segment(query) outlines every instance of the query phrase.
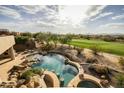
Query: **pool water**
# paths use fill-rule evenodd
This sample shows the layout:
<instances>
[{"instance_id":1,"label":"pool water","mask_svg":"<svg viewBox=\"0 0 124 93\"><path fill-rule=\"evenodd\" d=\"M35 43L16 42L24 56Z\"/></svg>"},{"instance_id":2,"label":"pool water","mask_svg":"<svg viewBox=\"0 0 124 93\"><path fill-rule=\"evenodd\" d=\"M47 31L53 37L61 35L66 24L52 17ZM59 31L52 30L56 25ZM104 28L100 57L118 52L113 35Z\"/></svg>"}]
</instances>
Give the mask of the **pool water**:
<instances>
[{"instance_id":1,"label":"pool water","mask_svg":"<svg viewBox=\"0 0 124 93\"><path fill-rule=\"evenodd\" d=\"M56 54L48 54L44 56L38 54L33 57L36 58L40 61L36 64L32 64L34 65L31 67L36 68L41 68L49 70L47 71L52 71L56 73L56 75L59 75L59 79L62 79L63 77L64 81L64 86L63 84L64 87L67 86L67 85L71 79L75 77L78 73L78 72L77 68L71 65L67 64L65 64L65 59L62 55Z\"/></svg>"},{"instance_id":2,"label":"pool water","mask_svg":"<svg viewBox=\"0 0 124 93\"><path fill-rule=\"evenodd\" d=\"M83 81L79 82L80 83L76 86L78 87L87 88L99 88L99 86L93 82L91 81L85 80L87 81Z\"/></svg>"}]
</instances>

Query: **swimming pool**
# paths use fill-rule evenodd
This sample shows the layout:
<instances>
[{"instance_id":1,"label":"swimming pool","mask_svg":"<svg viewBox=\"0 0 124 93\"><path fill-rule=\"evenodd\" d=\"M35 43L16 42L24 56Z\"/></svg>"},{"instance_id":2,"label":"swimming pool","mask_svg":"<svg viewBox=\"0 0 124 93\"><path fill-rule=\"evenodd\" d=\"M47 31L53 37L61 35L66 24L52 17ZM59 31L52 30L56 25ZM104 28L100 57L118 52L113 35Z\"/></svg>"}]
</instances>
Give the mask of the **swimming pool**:
<instances>
[{"instance_id":1,"label":"swimming pool","mask_svg":"<svg viewBox=\"0 0 124 93\"><path fill-rule=\"evenodd\" d=\"M37 54L33 56L34 59L38 59L39 62L35 64L32 65L33 68L41 68L49 70L47 71L52 71L56 73L56 75L60 78L58 79L62 79L60 80L64 79L64 84L60 86L64 87L67 86L67 85L71 79L75 77L78 73L78 72L77 68L69 64L66 64L65 57L61 55L57 54L48 54L44 56L40 55L41 54Z\"/></svg>"}]
</instances>

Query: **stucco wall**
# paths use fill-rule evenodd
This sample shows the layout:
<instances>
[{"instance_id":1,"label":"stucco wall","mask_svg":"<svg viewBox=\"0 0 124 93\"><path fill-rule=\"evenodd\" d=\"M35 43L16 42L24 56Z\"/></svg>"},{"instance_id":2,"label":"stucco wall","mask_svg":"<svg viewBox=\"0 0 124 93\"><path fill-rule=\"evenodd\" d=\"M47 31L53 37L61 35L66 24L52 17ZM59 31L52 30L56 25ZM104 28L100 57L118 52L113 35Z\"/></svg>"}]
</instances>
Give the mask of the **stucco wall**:
<instances>
[{"instance_id":1,"label":"stucco wall","mask_svg":"<svg viewBox=\"0 0 124 93\"><path fill-rule=\"evenodd\" d=\"M1 37L0 38L0 54L2 54L3 53L15 44L14 36L3 36Z\"/></svg>"}]
</instances>

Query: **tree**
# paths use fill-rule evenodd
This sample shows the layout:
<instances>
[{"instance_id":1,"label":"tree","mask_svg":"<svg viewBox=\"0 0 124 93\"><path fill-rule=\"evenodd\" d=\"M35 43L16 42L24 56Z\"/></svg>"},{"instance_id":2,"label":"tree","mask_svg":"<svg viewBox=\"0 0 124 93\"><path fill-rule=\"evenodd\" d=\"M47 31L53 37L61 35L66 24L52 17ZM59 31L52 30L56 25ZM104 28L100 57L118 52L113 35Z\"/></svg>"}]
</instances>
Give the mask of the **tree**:
<instances>
[{"instance_id":1,"label":"tree","mask_svg":"<svg viewBox=\"0 0 124 93\"><path fill-rule=\"evenodd\" d=\"M70 34L68 34L59 38L60 43L64 44L68 44L71 45L69 43L71 42L72 38Z\"/></svg>"},{"instance_id":2,"label":"tree","mask_svg":"<svg viewBox=\"0 0 124 93\"><path fill-rule=\"evenodd\" d=\"M48 51L52 49L53 49L53 48L52 44L46 44L42 46L41 45L41 50L44 51Z\"/></svg>"},{"instance_id":3,"label":"tree","mask_svg":"<svg viewBox=\"0 0 124 93\"><path fill-rule=\"evenodd\" d=\"M60 39L59 37L59 42L63 44L66 44L67 43L67 39L65 37L61 37Z\"/></svg>"},{"instance_id":4,"label":"tree","mask_svg":"<svg viewBox=\"0 0 124 93\"><path fill-rule=\"evenodd\" d=\"M98 52L101 51L101 47L97 44L95 45L94 45L91 47L90 47L93 51L93 52L96 56Z\"/></svg>"},{"instance_id":5,"label":"tree","mask_svg":"<svg viewBox=\"0 0 124 93\"><path fill-rule=\"evenodd\" d=\"M15 39L16 44L25 44L29 39L29 37L23 36L16 36Z\"/></svg>"},{"instance_id":6,"label":"tree","mask_svg":"<svg viewBox=\"0 0 124 93\"><path fill-rule=\"evenodd\" d=\"M51 39L54 43L56 48L58 40L58 36L54 34L51 36Z\"/></svg>"},{"instance_id":7,"label":"tree","mask_svg":"<svg viewBox=\"0 0 124 93\"><path fill-rule=\"evenodd\" d=\"M33 34L32 36L32 33L28 32L23 32L25 33L21 33L21 36L26 36L32 38Z\"/></svg>"},{"instance_id":8,"label":"tree","mask_svg":"<svg viewBox=\"0 0 124 93\"><path fill-rule=\"evenodd\" d=\"M37 41L43 43L45 40L46 36L42 33L37 33L36 38Z\"/></svg>"}]
</instances>

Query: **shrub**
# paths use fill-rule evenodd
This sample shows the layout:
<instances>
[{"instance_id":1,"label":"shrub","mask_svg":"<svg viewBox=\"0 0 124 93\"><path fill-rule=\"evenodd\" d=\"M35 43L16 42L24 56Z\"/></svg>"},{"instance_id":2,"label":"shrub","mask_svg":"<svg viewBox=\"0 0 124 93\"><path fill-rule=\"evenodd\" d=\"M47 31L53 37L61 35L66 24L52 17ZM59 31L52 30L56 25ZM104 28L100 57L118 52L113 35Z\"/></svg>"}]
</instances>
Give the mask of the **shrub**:
<instances>
[{"instance_id":1,"label":"shrub","mask_svg":"<svg viewBox=\"0 0 124 93\"><path fill-rule=\"evenodd\" d=\"M21 79L29 79L30 77L36 75L34 74L39 74L43 73L43 69L35 68L36 69L32 69L25 71L23 74L22 72Z\"/></svg>"},{"instance_id":2,"label":"shrub","mask_svg":"<svg viewBox=\"0 0 124 93\"><path fill-rule=\"evenodd\" d=\"M123 68L124 64L124 58L122 57L120 57L119 62L119 63Z\"/></svg>"},{"instance_id":3,"label":"shrub","mask_svg":"<svg viewBox=\"0 0 124 93\"><path fill-rule=\"evenodd\" d=\"M92 49L94 54L97 55L98 52L101 51L101 47L100 46L96 44L97 45L93 45L93 46L89 48Z\"/></svg>"},{"instance_id":4,"label":"shrub","mask_svg":"<svg viewBox=\"0 0 124 93\"><path fill-rule=\"evenodd\" d=\"M120 88L124 88L124 75L122 74L118 74L117 76L116 74L116 79L117 83L116 86Z\"/></svg>"},{"instance_id":5,"label":"shrub","mask_svg":"<svg viewBox=\"0 0 124 93\"><path fill-rule=\"evenodd\" d=\"M47 45L43 45L41 48L42 51L48 51L53 49L54 48L52 44L45 44Z\"/></svg>"},{"instance_id":6,"label":"shrub","mask_svg":"<svg viewBox=\"0 0 124 93\"><path fill-rule=\"evenodd\" d=\"M16 44L25 44L28 40L29 38L25 36L19 36L15 37L15 40Z\"/></svg>"},{"instance_id":7,"label":"shrub","mask_svg":"<svg viewBox=\"0 0 124 93\"><path fill-rule=\"evenodd\" d=\"M28 32L21 33L21 37L22 36L32 37L33 35L33 34L29 32Z\"/></svg>"},{"instance_id":8,"label":"shrub","mask_svg":"<svg viewBox=\"0 0 124 93\"><path fill-rule=\"evenodd\" d=\"M30 70L28 70L21 75L21 79L28 79L35 74Z\"/></svg>"},{"instance_id":9,"label":"shrub","mask_svg":"<svg viewBox=\"0 0 124 93\"><path fill-rule=\"evenodd\" d=\"M35 68L36 69L31 69L34 74L41 74L42 71L43 73L43 69Z\"/></svg>"}]
</instances>

